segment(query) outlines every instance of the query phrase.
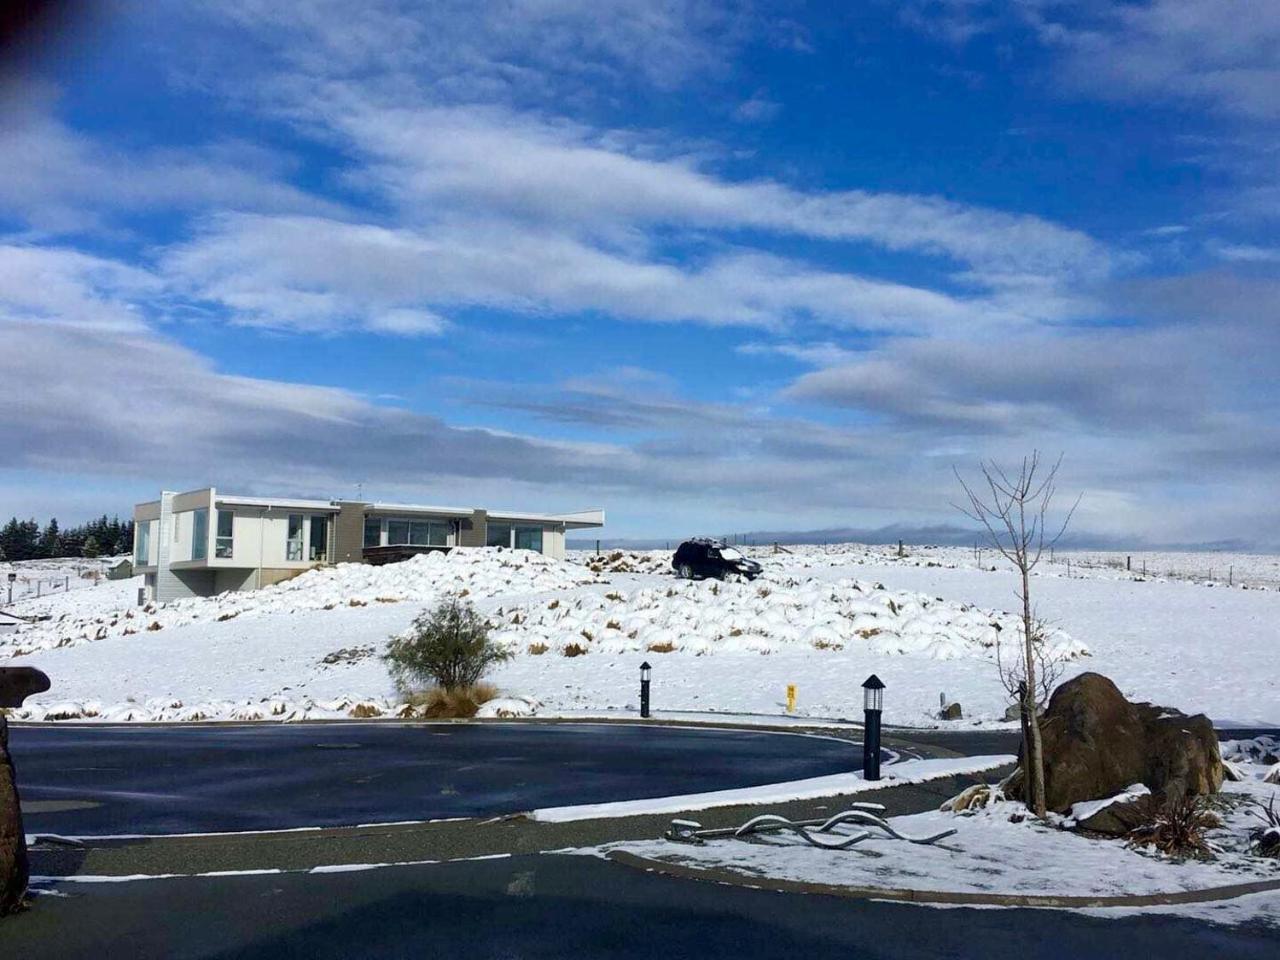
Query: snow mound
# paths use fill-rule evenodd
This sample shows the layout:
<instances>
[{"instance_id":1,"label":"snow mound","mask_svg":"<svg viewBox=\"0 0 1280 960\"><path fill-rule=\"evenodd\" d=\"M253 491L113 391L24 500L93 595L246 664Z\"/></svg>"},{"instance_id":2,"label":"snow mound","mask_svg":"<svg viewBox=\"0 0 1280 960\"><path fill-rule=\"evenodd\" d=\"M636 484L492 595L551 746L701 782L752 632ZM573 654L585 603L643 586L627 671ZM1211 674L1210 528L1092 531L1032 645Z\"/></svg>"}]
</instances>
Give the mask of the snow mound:
<instances>
[{"instance_id":1,"label":"snow mound","mask_svg":"<svg viewBox=\"0 0 1280 960\"><path fill-rule=\"evenodd\" d=\"M769 652L795 646L824 650L853 648L880 655L917 654L940 660L990 656L999 632L1011 638L1021 633L1017 617L906 591L891 591L878 584L848 579L831 583L782 578L752 582L680 581L668 587L589 593L518 605L497 612L494 639L518 651L553 651L570 656L593 652ZM1052 652L1071 660L1090 653L1085 645L1056 630L1047 639Z\"/></svg>"},{"instance_id":2,"label":"snow mound","mask_svg":"<svg viewBox=\"0 0 1280 960\"><path fill-rule=\"evenodd\" d=\"M476 718L500 718L507 719L534 716L541 705L536 699L525 697L500 697L488 701L481 705L476 714Z\"/></svg>"},{"instance_id":3,"label":"snow mound","mask_svg":"<svg viewBox=\"0 0 1280 960\"><path fill-rule=\"evenodd\" d=\"M535 595L597 582L597 578L580 567L530 551L463 548L444 553L422 554L404 562L382 566L348 563L308 571L288 581L259 590L227 593L207 598L192 598L141 607L118 606L109 612L65 613L53 620L22 628L0 639L0 660L120 636L206 623L213 629L239 618L407 602L426 607L448 592L479 600L495 597Z\"/></svg>"}]
</instances>

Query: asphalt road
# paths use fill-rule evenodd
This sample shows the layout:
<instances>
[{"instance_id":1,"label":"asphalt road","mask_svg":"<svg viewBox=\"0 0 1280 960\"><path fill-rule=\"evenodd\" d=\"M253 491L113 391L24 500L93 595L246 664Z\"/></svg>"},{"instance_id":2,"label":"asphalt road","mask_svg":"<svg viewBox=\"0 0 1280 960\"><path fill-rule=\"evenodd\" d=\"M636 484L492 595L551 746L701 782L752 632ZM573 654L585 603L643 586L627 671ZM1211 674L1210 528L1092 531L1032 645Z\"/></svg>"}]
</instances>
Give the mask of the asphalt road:
<instances>
[{"instance_id":1,"label":"asphalt road","mask_svg":"<svg viewBox=\"0 0 1280 960\"><path fill-rule=\"evenodd\" d=\"M829 738L748 731L599 724L534 725L344 724L326 725L261 724L238 726L11 727L10 746L16 763L27 832L85 836L222 832L498 815L543 807L675 795L750 786L844 772L861 766L861 745Z\"/></svg>"},{"instance_id":2,"label":"asphalt road","mask_svg":"<svg viewBox=\"0 0 1280 960\"><path fill-rule=\"evenodd\" d=\"M1278 941L1275 929L1257 925L1229 928L1163 914L1099 919L1068 911L946 909L779 893L670 879L587 857L545 855L326 874L284 874L59 885L54 896L39 896L32 910L0 922L2 954L32 960L114 957L149 958L320 958L376 957L559 958L731 958L738 959L797 957L803 960L1015 956L1022 960L1046 958L1265 958L1275 960Z\"/></svg>"}]
</instances>

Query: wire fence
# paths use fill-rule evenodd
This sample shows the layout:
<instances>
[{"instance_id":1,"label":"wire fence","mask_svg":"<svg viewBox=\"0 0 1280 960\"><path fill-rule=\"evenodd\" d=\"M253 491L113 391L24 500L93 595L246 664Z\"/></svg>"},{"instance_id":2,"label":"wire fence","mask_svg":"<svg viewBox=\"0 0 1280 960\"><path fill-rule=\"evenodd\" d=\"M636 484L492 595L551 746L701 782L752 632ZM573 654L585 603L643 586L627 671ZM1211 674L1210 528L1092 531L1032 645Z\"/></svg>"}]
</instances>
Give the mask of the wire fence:
<instances>
[{"instance_id":1,"label":"wire fence","mask_svg":"<svg viewBox=\"0 0 1280 960\"><path fill-rule=\"evenodd\" d=\"M1251 555L1194 554L1091 554L1056 552L1049 557L1050 563L1060 575L1072 576L1074 571L1108 570L1124 574L1134 579L1157 579L1218 584L1233 587L1280 590L1280 558Z\"/></svg>"}]
</instances>

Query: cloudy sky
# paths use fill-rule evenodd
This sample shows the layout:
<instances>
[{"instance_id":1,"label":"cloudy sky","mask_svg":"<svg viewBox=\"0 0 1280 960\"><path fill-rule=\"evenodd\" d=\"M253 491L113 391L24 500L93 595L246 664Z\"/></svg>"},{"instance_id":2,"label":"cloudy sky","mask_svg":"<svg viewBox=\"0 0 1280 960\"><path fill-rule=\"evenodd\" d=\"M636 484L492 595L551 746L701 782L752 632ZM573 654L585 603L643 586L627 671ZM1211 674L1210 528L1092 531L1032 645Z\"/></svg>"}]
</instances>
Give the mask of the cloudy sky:
<instances>
[{"instance_id":1,"label":"cloudy sky","mask_svg":"<svg viewBox=\"0 0 1280 960\"><path fill-rule=\"evenodd\" d=\"M1247 541L1279 545L1280 389L1280 5L1266 0L924 0L835 3L537 0L405 2L116 0L6 51L0 86L0 512L75 520L172 490L211 484L245 493L354 496L543 509L608 508L610 536L957 522L953 469L1038 449L1065 454L1061 488L1085 493L1075 526L1096 535L1150 542Z\"/></svg>"}]
</instances>

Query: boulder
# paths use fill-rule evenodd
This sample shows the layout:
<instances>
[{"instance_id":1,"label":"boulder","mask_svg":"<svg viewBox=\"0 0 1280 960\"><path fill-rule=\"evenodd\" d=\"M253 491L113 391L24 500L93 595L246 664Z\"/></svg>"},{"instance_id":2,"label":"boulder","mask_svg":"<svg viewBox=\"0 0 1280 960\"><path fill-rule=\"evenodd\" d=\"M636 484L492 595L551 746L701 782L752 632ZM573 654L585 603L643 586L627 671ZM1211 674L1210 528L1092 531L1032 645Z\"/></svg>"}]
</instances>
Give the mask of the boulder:
<instances>
[{"instance_id":1,"label":"boulder","mask_svg":"<svg viewBox=\"0 0 1280 960\"><path fill-rule=\"evenodd\" d=\"M25 839L13 766L7 750L7 720L0 714L0 917L21 907L27 886L28 870Z\"/></svg>"},{"instance_id":2,"label":"boulder","mask_svg":"<svg viewBox=\"0 0 1280 960\"><path fill-rule=\"evenodd\" d=\"M1224 774L1212 723L1203 715L1188 717L1175 710L1127 701L1111 680L1097 673L1084 673L1056 688L1039 723L1044 750L1046 802L1048 809L1066 814L1073 804L1115 796L1133 784L1146 784L1158 804L1190 793L1205 794L1219 791ZM1023 777L1015 782L1018 796L1024 796Z\"/></svg>"}]
</instances>

